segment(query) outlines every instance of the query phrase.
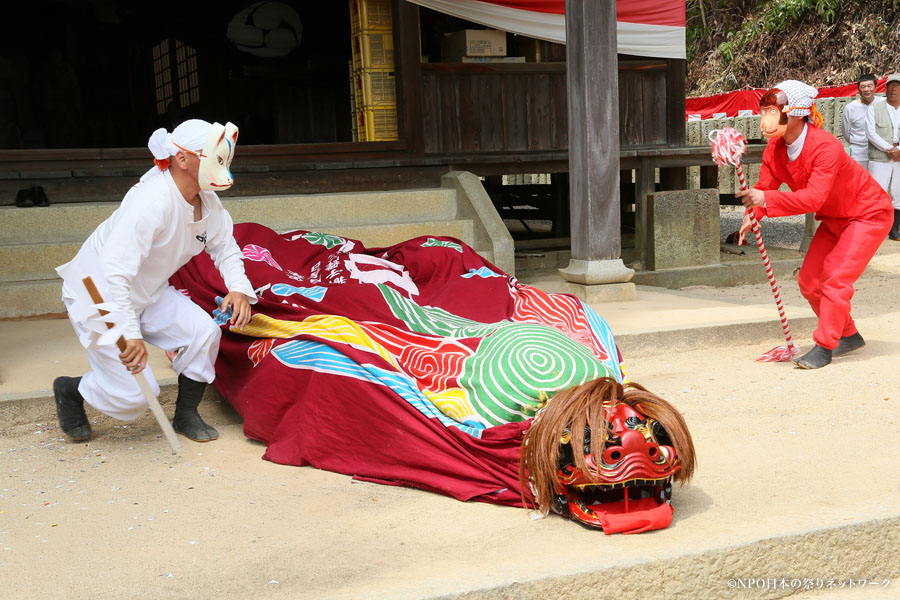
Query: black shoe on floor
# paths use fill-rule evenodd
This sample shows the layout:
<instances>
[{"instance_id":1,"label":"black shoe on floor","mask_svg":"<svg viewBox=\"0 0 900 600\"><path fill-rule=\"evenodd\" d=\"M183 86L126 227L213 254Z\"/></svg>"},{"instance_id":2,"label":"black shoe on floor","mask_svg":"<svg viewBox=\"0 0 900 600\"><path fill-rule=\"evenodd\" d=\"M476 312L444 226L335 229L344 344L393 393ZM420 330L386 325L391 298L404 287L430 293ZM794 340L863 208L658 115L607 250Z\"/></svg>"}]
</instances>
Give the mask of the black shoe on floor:
<instances>
[{"instance_id":1,"label":"black shoe on floor","mask_svg":"<svg viewBox=\"0 0 900 600\"><path fill-rule=\"evenodd\" d=\"M832 359L832 350L816 345L814 348L804 355L791 361L797 366L804 369L817 369L825 366L831 363Z\"/></svg>"},{"instance_id":2,"label":"black shoe on floor","mask_svg":"<svg viewBox=\"0 0 900 600\"><path fill-rule=\"evenodd\" d=\"M837 357L845 355L860 349L865 346L865 342L862 336L858 332L852 335L843 337L839 340L839 345L833 350L832 355L833 357Z\"/></svg>"},{"instance_id":3,"label":"black shoe on floor","mask_svg":"<svg viewBox=\"0 0 900 600\"><path fill-rule=\"evenodd\" d=\"M18 190L16 197L15 205L18 207L29 207L34 206L34 201L32 192L30 188L26 188Z\"/></svg>"},{"instance_id":4,"label":"black shoe on floor","mask_svg":"<svg viewBox=\"0 0 900 600\"><path fill-rule=\"evenodd\" d=\"M84 410L84 399L78 391L78 386L82 377L57 377L53 383L53 388L59 424L64 433L76 442L86 441L91 435L91 428Z\"/></svg>"},{"instance_id":5,"label":"black shoe on floor","mask_svg":"<svg viewBox=\"0 0 900 600\"><path fill-rule=\"evenodd\" d=\"M34 205L40 207L46 207L50 205L50 202L42 186L32 186L31 190L31 194L33 199Z\"/></svg>"},{"instance_id":6,"label":"black shoe on floor","mask_svg":"<svg viewBox=\"0 0 900 600\"><path fill-rule=\"evenodd\" d=\"M176 401L176 408L173 420L173 426L176 431L194 441L205 442L217 439L219 435L217 430L204 422L197 411L197 407L202 399L207 383L190 379L182 374L178 379L178 395Z\"/></svg>"}]
</instances>

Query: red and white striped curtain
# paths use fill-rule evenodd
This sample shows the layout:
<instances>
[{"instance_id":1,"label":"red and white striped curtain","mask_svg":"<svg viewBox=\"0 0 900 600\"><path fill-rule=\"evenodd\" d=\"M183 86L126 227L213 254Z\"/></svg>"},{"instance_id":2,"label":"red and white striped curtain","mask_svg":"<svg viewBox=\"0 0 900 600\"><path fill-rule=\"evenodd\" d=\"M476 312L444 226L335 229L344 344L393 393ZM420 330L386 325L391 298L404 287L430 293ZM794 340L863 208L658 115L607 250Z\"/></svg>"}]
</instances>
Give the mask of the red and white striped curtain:
<instances>
[{"instance_id":1,"label":"red and white striped curtain","mask_svg":"<svg viewBox=\"0 0 900 600\"><path fill-rule=\"evenodd\" d=\"M424 7L497 29L558 43L565 43L565 0L407 0ZM686 21L685 0L618 0L616 4L617 16L617 44L619 53L649 57L686 59L685 28Z\"/></svg>"}]
</instances>

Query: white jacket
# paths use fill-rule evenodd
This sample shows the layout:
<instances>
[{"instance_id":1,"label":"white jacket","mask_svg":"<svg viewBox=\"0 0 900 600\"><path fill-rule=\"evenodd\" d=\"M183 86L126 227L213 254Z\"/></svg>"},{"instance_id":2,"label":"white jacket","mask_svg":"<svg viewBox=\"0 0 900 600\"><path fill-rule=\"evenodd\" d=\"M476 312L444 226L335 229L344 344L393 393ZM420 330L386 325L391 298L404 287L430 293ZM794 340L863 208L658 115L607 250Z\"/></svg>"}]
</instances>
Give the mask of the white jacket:
<instances>
[{"instance_id":1,"label":"white jacket","mask_svg":"<svg viewBox=\"0 0 900 600\"><path fill-rule=\"evenodd\" d=\"M114 302L126 313L128 320L124 335L125 339L142 339L138 318L143 309L157 301L168 286L168 279L194 256L206 249L221 274L228 290L241 292L249 297L251 303L257 302L253 288L245 274L241 252L233 237L233 221L214 192L201 191L202 219L194 222L194 208L185 200L167 169L159 176L135 185L125 196L120 207L93 232L78 253L90 253L98 258L106 277L109 297L104 300ZM70 298L76 297L64 284L63 295Z\"/></svg>"}]
</instances>

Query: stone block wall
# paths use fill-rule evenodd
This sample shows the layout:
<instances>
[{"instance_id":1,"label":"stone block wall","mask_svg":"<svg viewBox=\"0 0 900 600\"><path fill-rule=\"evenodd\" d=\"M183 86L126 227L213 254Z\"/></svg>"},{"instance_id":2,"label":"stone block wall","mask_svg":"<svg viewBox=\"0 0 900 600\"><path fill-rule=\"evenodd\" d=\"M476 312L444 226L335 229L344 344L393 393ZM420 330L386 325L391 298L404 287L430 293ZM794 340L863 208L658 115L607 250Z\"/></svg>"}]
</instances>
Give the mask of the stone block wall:
<instances>
[{"instance_id":1,"label":"stone block wall","mask_svg":"<svg viewBox=\"0 0 900 600\"><path fill-rule=\"evenodd\" d=\"M720 215L719 208L719 191L714 189L699 189L656 192L648 196L649 238L650 245L649 252L650 268L655 270L719 264Z\"/></svg>"}]
</instances>

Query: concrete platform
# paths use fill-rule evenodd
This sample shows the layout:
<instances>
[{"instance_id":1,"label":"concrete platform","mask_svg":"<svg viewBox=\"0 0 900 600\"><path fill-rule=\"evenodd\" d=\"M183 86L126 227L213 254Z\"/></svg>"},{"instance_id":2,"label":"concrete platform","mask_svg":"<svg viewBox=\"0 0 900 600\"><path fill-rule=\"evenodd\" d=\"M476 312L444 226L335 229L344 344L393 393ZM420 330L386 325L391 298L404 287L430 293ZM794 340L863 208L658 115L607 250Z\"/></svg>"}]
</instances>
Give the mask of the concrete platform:
<instances>
[{"instance_id":1,"label":"concrete platform","mask_svg":"<svg viewBox=\"0 0 900 600\"><path fill-rule=\"evenodd\" d=\"M243 438L239 416L211 395L200 409L223 435L214 444L186 444L180 455L172 456L150 414L129 425L90 413L97 436L86 444L68 444L58 430L48 392L53 376L83 370L83 355L65 321L0 322L0 526L0 571L5 593L15 598L134 597L174 598L200 594L225 598L480 598L778 598L801 593L800 598L900 598L900 469L896 445L900 437L900 309L894 301L900 280L900 244L884 247L856 287L857 323L869 345L819 371L801 371L786 363L755 363L757 355L784 341L766 284L733 289L699 288L677 291L638 286L638 300L594 306L617 334L630 378L672 401L682 411L694 437L699 463L694 482L674 490L675 519L669 529L632 536L606 536L557 517L533 521L524 510L457 501L421 491L354 482L350 477L304 468L283 467L258 460L264 447ZM814 320L790 280L782 282L786 307L799 344L807 350ZM168 382L164 356L154 355L152 363L161 382ZM172 387L164 393L163 407L172 414ZM857 589L836 587L853 578ZM859 580L874 582L860 593Z\"/></svg>"},{"instance_id":2,"label":"concrete platform","mask_svg":"<svg viewBox=\"0 0 900 600\"><path fill-rule=\"evenodd\" d=\"M774 346L784 342L774 302L764 296L760 299L712 299L701 293L643 286L638 286L638 299L588 304L609 322L623 353L651 352L662 347L672 350L689 350L713 344L731 344L770 337ZM89 370L87 358L74 335L67 319L0 320L0 388L0 411L4 401L51 397L52 379L61 374L77 375ZM815 316L806 305L787 306L787 315L796 335L808 337L815 325ZM163 351L149 346L151 368L161 386L174 385L177 379ZM552 293L559 293L567 284L557 274L550 273L523 278L524 282Z\"/></svg>"}]
</instances>

